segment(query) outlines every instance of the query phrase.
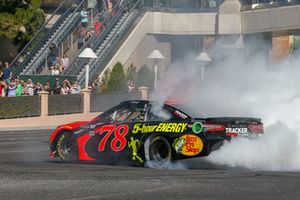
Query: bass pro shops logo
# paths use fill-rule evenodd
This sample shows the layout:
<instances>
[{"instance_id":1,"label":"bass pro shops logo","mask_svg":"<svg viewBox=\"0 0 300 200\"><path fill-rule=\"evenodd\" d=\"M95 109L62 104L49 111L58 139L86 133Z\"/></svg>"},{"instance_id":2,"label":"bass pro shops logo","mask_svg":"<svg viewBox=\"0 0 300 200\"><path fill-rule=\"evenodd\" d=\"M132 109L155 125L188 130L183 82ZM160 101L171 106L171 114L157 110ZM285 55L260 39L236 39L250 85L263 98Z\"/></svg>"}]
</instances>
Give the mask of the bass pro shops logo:
<instances>
[{"instance_id":1,"label":"bass pro shops logo","mask_svg":"<svg viewBox=\"0 0 300 200\"><path fill-rule=\"evenodd\" d=\"M202 151L203 147L203 143L201 139L198 137L194 135L190 134L187 134L182 136L179 138L175 139L173 145L172 145L176 152L187 156L194 156L198 154Z\"/></svg>"}]
</instances>

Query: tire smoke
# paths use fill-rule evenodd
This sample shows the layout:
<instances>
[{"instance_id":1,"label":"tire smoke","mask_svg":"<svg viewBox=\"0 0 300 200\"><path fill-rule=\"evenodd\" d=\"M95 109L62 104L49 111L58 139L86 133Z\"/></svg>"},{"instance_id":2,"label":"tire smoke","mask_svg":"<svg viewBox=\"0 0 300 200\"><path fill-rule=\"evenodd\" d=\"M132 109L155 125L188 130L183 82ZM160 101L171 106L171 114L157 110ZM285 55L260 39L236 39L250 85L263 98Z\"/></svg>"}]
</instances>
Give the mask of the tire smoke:
<instances>
[{"instance_id":1,"label":"tire smoke","mask_svg":"<svg viewBox=\"0 0 300 200\"><path fill-rule=\"evenodd\" d=\"M206 159L211 162L222 165L227 165L233 167L241 167L254 170L293 171L300 171L300 85L299 76L300 72L299 61L295 58L290 58L283 62L275 64L270 63L260 55L254 58L248 59L234 52L221 61L206 67L205 76L204 80L200 80L200 75L199 64L195 63L195 59L187 59L179 63L173 64L164 75L158 85L158 90L152 95L152 100L163 102L171 98L178 98L198 108L197 112L201 115L209 114L211 116L221 117L225 116L232 117L256 117L261 118L265 128L265 133L259 140L250 140L243 138L236 138L229 142L227 142L218 150L210 154ZM189 57L196 57L192 55Z\"/></svg>"}]
</instances>

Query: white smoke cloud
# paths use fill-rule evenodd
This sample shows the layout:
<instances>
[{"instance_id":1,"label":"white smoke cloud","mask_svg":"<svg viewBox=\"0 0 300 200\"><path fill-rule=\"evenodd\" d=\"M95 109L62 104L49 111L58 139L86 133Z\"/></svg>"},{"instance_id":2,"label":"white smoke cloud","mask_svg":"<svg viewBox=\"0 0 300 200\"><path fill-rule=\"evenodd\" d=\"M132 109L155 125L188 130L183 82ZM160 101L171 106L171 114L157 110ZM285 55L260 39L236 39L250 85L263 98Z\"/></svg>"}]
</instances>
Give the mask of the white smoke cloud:
<instances>
[{"instance_id":1,"label":"white smoke cloud","mask_svg":"<svg viewBox=\"0 0 300 200\"><path fill-rule=\"evenodd\" d=\"M285 170L300 171L300 83L299 79L300 71L300 62L295 58L291 58L278 64L268 63L267 59L262 56L257 56L249 58L245 58L236 52L230 54L228 52L226 59L206 68L204 81L200 81L200 74L199 63L195 63L195 55L191 55L185 60L180 63L173 64L164 75L162 80L158 83L158 89L153 96L153 100L163 102L171 96L187 100L192 104L216 116L228 116L257 117L262 118L265 128L265 134L258 140L250 140L243 138L238 138L224 144L222 148L212 153L207 159L211 162L236 167L243 167L256 170Z\"/></svg>"}]
</instances>

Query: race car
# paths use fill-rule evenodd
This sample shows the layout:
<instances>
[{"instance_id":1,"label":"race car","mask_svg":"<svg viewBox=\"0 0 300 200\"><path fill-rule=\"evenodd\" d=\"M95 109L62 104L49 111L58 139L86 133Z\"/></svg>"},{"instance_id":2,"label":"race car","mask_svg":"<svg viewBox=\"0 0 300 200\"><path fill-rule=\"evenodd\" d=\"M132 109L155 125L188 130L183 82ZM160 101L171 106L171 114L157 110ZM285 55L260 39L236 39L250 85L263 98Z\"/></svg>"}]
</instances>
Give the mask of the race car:
<instances>
[{"instance_id":1,"label":"race car","mask_svg":"<svg viewBox=\"0 0 300 200\"><path fill-rule=\"evenodd\" d=\"M222 144L224 140L229 140L234 137L248 137L255 135L263 134L263 124L259 118L232 117L214 117L206 116L197 109L191 106L182 104L171 104L169 103L159 104L155 102L143 100L133 100L122 102L118 105L104 112L94 119L90 121L86 121L76 122L59 126L53 131L50 137L50 158L58 157L63 161L67 162L84 161L95 162L99 161L114 162L129 161L134 164L156 167L162 167L171 162L182 159L207 156L213 151L219 148Z\"/></svg>"}]
</instances>

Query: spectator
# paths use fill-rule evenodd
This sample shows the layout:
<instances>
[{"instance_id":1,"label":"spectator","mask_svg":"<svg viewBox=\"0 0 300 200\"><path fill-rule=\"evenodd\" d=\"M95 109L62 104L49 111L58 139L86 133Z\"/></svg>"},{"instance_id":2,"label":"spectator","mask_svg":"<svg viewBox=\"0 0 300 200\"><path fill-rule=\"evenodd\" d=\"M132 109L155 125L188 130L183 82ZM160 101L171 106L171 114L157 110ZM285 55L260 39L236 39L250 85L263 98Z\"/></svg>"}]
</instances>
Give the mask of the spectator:
<instances>
[{"instance_id":1,"label":"spectator","mask_svg":"<svg viewBox=\"0 0 300 200\"><path fill-rule=\"evenodd\" d=\"M21 80L16 79L16 83L17 87L16 92L16 96L21 96L22 94L22 93L24 82L25 81Z\"/></svg>"},{"instance_id":2,"label":"spectator","mask_svg":"<svg viewBox=\"0 0 300 200\"><path fill-rule=\"evenodd\" d=\"M78 37L77 41L78 45L78 50L81 49L82 45L83 47L84 41L84 35L83 31L80 31Z\"/></svg>"},{"instance_id":3,"label":"spectator","mask_svg":"<svg viewBox=\"0 0 300 200\"><path fill-rule=\"evenodd\" d=\"M133 82L134 81L129 80L127 84L128 86L128 92L133 92L135 88L135 86Z\"/></svg>"},{"instance_id":4,"label":"spectator","mask_svg":"<svg viewBox=\"0 0 300 200\"><path fill-rule=\"evenodd\" d=\"M38 92L43 91L43 87L41 83L39 82L37 82L35 87L34 90L34 95L38 95Z\"/></svg>"},{"instance_id":5,"label":"spectator","mask_svg":"<svg viewBox=\"0 0 300 200\"><path fill-rule=\"evenodd\" d=\"M29 89L26 82L25 81L22 89L22 93L21 91L22 95L23 96L29 96Z\"/></svg>"},{"instance_id":6,"label":"spectator","mask_svg":"<svg viewBox=\"0 0 300 200\"><path fill-rule=\"evenodd\" d=\"M29 96L33 96L34 94L34 84L33 84L31 79L28 79L26 86L28 91Z\"/></svg>"},{"instance_id":7,"label":"spectator","mask_svg":"<svg viewBox=\"0 0 300 200\"><path fill-rule=\"evenodd\" d=\"M88 42L92 35L91 31L89 29L85 34L84 39L84 43L87 43Z\"/></svg>"},{"instance_id":8,"label":"spectator","mask_svg":"<svg viewBox=\"0 0 300 200\"><path fill-rule=\"evenodd\" d=\"M50 81L48 80L47 80L44 86L44 90L48 92L50 94L52 94L52 90L50 85Z\"/></svg>"},{"instance_id":9,"label":"spectator","mask_svg":"<svg viewBox=\"0 0 300 200\"><path fill-rule=\"evenodd\" d=\"M0 97L5 97L6 95L7 86L5 82L4 81L0 81Z\"/></svg>"},{"instance_id":10,"label":"spectator","mask_svg":"<svg viewBox=\"0 0 300 200\"><path fill-rule=\"evenodd\" d=\"M53 67L52 65L51 70L51 75L59 75L60 73L58 67L59 66L55 66Z\"/></svg>"},{"instance_id":11,"label":"spectator","mask_svg":"<svg viewBox=\"0 0 300 200\"><path fill-rule=\"evenodd\" d=\"M102 31L106 28L105 27L99 19L96 19L94 23L94 27L96 35L96 36L100 36Z\"/></svg>"},{"instance_id":12,"label":"spectator","mask_svg":"<svg viewBox=\"0 0 300 200\"><path fill-rule=\"evenodd\" d=\"M53 94L60 94L61 90L61 86L59 82L59 80L57 77L55 83L53 90Z\"/></svg>"},{"instance_id":13,"label":"spectator","mask_svg":"<svg viewBox=\"0 0 300 200\"><path fill-rule=\"evenodd\" d=\"M61 59L63 68L63 71L67 69L69 65L69 59L66 53L62 56L64 57Z\"/></svg>"},{"instance_id":14,"label":"spectator","mask_svg":"<svg viewBox=\"0 0 300 200\"><path fill-rule=\"evenodd\" d=\"M111 0L108 0L107 3L107 7L109 14L112 14L113 9L113 5Z\"/></svg>"},{"instance_id":15,"label":"spectator","mask_svg":"<svg viewBox=\"0 0 300 200\"><path fill-rule=\"evenodd\" d=\"M94 91L95 88L93 83L90 79L88 83L88 88L90 91Z\"/></svg>"},{"instance_id":16,"label":"spectator","mask_svg":"<svg viewBox=\"0 0 300 200\"><path fill-rule=\"evenodd\" d=\"M59 94L69 94L70 92L70 85L68 80L65 80L62 85L61 89L61 93Z\"/></svg>"},{"instance_id":17,"label":"spectator","mask_svg":"<svg viewBox=\"0 0 300 200\"><path fill-rule=\"evenodd\" d=\"M10 97L15 97L16 95L16 88L17 88L16 84L14 80L11 80L8 87L7 96Z\"/></svg>"},{"instance_id":18,"label":"spectator","mask_svg":"<svg viewBox=\"0 0 300 200\"><path fill-rule=\"evenodd\" d=\"M7 62L4 63L3 74L2 76L3 80L7 83L5 84L9 84L10 83L10 79L12 74L10 69L9 67L9 63Z\"/></svg>"},{"instance_id":19,"label":"spectator","mask_svg":"<svg viewBox=\"0 0 300 200\"><path fill-rule=\"evenodd\" d=\"M80 94L80 91L81 89L77 82L78 81L74 81L74 83L73 83L71 88L70 89L70 93L73 94Z\"/></svg>"},{"instance_id":20,"label":"spectator","mask_svg":"<svg viewBox=\"0 0 300 200\"><path fill-rule=\"evenodd\" d=\"M56 58L58 55L58 49L55 43L52 43L49 48L50 50L48 65L50 67L55 65Z\"/></svg>"},{"instance_id":21,"label":"spectator","mask_svg":"<svg viewBox=\"0 0 300 200\"><path fill-rule=\"evenodd\" d=\"M83 9L80 13L81 17L81 23L82 27L86 28L88 24L88 13L85 9L84 7Z\"/></svg>"},{"instance_id":22,"label":"spectator","mask_svg":"<svg viewBox=\"0 0 300 200\"><path fill-rule=\"evenodd\" d=\"M0 61L0 81L3 81L3 68L2 61Z\"/></svg>"}]
</instances>

